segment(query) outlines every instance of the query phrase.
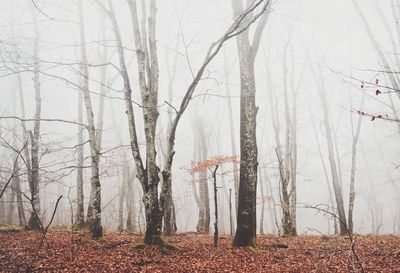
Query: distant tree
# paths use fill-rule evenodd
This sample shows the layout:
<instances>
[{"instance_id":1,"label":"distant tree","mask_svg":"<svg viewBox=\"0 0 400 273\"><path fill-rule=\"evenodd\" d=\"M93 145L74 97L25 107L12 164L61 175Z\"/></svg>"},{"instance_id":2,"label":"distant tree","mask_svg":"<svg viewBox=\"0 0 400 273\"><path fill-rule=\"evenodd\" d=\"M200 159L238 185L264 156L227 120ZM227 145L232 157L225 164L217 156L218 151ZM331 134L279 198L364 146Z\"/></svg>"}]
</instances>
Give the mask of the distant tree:
<instances>
[{"instance_id":1,"label":"distant tree","mask_svg":"<svg viewBox=\"0 0 400 273\"><path fill-rule=\"evenodd\" d=\"M321 75L314 75L318 90L318 95L321 103L321 107L323 112L323 121L326 137L328 152L328 156L331 172L331 177L336 204L337 214L339 223L340 231L340 235L344 235L348 234L348 224L346 218L343 196L343 191L340 179L341 179L339 163L337 159L337 151L335 148L334 137L331 124L331 119L326 94L325 84Z\"/></svg>"},{"instance_id":2,"label":"distant tree","mask_svg":"<svg viewBox=\"0 0 400 273\"><path fill-rule=\"evenodd\" d=\"M37 10L32 10L34 25L33 23L35 39L34 37L33 63L34 61L33 70L33 76L35 95L35 111L33 132L29 130L30 142L31 146L30 161L31 169L29 170L30 174L29 185L31 195L30 204L31 202L32 209L28 223L28 229L38 230L42 229L39 217L40 217L40 197L39 190L40 178L39 174L40 166L40 157L39 153L40 147L41 103L41 94L39 50L40 36L37 20Z\"/></svg>"},{"instance_id":3,"label":"distant tree","mask_svg":"<svg viewBox=\"0 0 400 273\"><path fill-rule=\"evenodd\" d=\"M209 197L208 178L207 174L208 170L206 167L198 171L199 175L198 183L199 193L195 190L195 195L197 195L199 213L198 221L196 227L197 232L202 233L208 234L210 227L210 202ZM195 143L197 150L197 161L199 162L207 160L207 155L208 149L203 120L199 116L194 120L195 136Z\"/></svg>"}]
</instances>

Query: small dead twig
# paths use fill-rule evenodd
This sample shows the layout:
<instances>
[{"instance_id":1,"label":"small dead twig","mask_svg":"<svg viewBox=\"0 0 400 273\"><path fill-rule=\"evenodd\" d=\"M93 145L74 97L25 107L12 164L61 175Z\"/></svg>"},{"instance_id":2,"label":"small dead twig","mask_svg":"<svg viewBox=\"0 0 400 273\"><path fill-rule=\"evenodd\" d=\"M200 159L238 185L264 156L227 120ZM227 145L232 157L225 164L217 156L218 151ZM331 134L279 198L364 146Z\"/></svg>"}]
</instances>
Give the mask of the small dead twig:
<instances>
[{"instance_id":1,"label":"small dead twig","mask_svg":"<svg viewBox=\"0 0 400 273\"><path fill-rule=\"evenodd\" d=\"M48 224L43 230L42 228L42 236L39 244L37 249L36 250L32 260L30 264L27 268L27 272L31 272L33 269L34 263L35 263L39 252L43 246L48 230L54 219L59 203L63 196L61 194L57 200L49 223ZM43 225L41 222L41 226L43 227Z\"/></svg>"},{"instance_id":2,"label":"small dead twig","mask_svg":"<svg viewBox=\"0 0 400 273\"><path fill-rule=\"evenodd\" d=\"M354 235L347 229L347 236L350 242L350 251L360 269L362 273L366 273L366 272L363 266L359 257L356 252L355 248L356 240L356 236L352 236ZM307 204L305 204L304 208L318 210L316 211L322 212L326 214L330 215L338 220L343 223L341 219L334 213L326 209L320 207L322 206L318 205L314 206Z\"/></svg>"}]
</instances>

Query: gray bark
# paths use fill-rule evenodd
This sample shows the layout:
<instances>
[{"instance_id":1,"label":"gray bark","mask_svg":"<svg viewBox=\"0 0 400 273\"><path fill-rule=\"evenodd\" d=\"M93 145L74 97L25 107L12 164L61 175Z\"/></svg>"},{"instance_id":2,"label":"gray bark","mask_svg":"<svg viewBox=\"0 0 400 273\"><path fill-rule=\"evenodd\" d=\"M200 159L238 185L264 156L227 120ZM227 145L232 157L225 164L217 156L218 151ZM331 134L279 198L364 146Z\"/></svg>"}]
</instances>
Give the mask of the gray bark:
<instances>
[{"instance_id":1,"label":"gray bark","mask_svg":"<svg viewBox=\"0 0 400 273\"><path fill-rule=\"evenodd\" d=\"M267 16L265 14L257 26L252 45L249 40L249 30L245 29L236 37L240 68L241 91L240 108L240 141L241 145L240 149L241 159L237 224L237 228L233 244L236 247L245 246L256 247L256 205L258 153L256 135L256 117L258 108L255 103L255 94L256 90L255 83L254 62L263 30L265 28ZM243 8L240 0L232 0L232 3L235 19L243 13ZM251 20L253 14L249 14L245 20ZM249 6L255 1L249 1ZM269 0L265 5L269 5Z\"/></svg>"},{"instance_id":2,"label":"gray bark","mask_svg":"<svg viewBox=\"0 0 400 273\"><path fill-rule=\"evenodd\" d=\"M86 110L86 115L88 124L87 128L89 137L91 160L91 168L92 172L91 181L91 191L87 219L88 225L93 239L101 238L103 232L101 224L101 189L99 169L100 159L100 155L99 146L97 142L96 130L91 97L89 90L89 73L87 53L86 45L85 28L83 13L82 0L80 0L79 5L80 38L81 44L81 62L82 88L84 103Z\"/></svg>"},{"instance_id":3,"label":"gray bark","mask_svg":"<svg viewBox=\"0 0 400 273\"><path fill-rule=\"evenodd\" d=\"M82 229L85 225L84 212L84 202L83 179L83 168L84 160L83 129L82 127L78 127L78 135L77 158L77 174L76 178L77 190L77 206L76 208L74 228L78 229ZM82 96L81 92L78 92L78 122L83 124L83 108L82 110L83 103Z\"/></svg>"},{"instance_id":4,"label":"gray bark","mask_svg":"<svg viewBox=\"0 0 400 273\"><path fill-rule=\"evenodd\" d=\"M355 132L354 132L352 116L354 115L351 112L350 116L352 127L352 133L353 137L352 144L352 157L351 161L350 184L349 198L348 219L348 231L353 234L353 225L354 227L353 218L353 214L355 199L355 181L356 171L357 149L357 145L360 133L361 127L362 116L360 114L357 121L357 126ZM362 102L360 107L360 111L362 110L365 96L363 96Z\"/></svg>"},{"instance_id":5,"label":"gray bark","mask_svg":"<svg viewBox=\"0 0 400 273\"><path fill-rule=\"evenodd\" d=\"M197 232L202 233L208 234L210 229L210 202L209 197L208 178L207 169L199 171L199 202L200 202L198 222L196 226ZM203 123L201 119L196 119L196 125L195 129L198 136L197 140L198 150L198 161L207 160L207 143Z\"/></svg>"},{"instance_id":6,"label":"gray bark","mask_svg":"<svg viewBox=\"0 0 400 273\"><path fill-rule=\"evenodd\" d=\"M34 24L34 31L35 35L34 46L34 76L33 76L35 95L35 110L33 134L30 130L29 132L31 145L31 155L30 159L31 163L30 178L29 183L31 195L31 201L32 210L28 224L29 229L37 230L41 229L40 216L40 209L39 186L40 181L39 172L39 163L40 129L41 107L41 91L39 73L40 73L39 58L39 42L40 40L39 33L35 11L34 12L33 16Z\"/></svg>"}]
</instances>

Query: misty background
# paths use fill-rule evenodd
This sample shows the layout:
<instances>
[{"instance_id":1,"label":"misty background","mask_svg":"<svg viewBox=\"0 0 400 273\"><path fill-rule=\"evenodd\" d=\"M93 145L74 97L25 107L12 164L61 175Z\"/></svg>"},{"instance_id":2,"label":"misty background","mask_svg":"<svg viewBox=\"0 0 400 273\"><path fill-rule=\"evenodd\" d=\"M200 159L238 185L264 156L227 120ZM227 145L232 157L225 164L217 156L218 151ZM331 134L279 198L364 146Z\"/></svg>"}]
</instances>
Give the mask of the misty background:
<instances>
[{"instance_id":1,"label":"misty background","mask_svg":"<svg viewBox=\"0 0 400 273\"><path fill-rule=\"evenodd\" d=\"M282 128L280 137L283 144L285 119L283 90L285 79L289 84L289 89L296 92L298 165L297 170L297 227L299 233L333 233L332 221L326 215L304 208L304 204L329 204L329 192L322 161L329 167L322 108L318 95L317 81L324 81L330 115L335 138L345 205L348 201L351 160L352 129L358 118L357 110L373 113L391 114L389 94L375 95L375 86L360 87L363 81L374 82L377 78L383 86L387 81L385 73L379 72L381 65L352 2L345 0L309 0L305 1L275 0L273 5L255 63L257 85L256 102L259 108L257 119L260 176L258 182L267 186L266 198L271 205L271 211L266 206L264 232L277 233L275 220L280 222L279 179L278 162L275 151L276 145L272 122L271 101L275 105ZM191 183L197 183L187 170L195 159L196 127L199 122L203 123L208 155L232 155L228 102L232 103L235 140L239 148L239 122L240 80L236 45L234 39L224 45L223 50L210 65L178 127L173 168L173 190L178 232L196 231L197 209ZM199 67L210 44L219 38L232 23L232 10L230 1L194 0L165 0L157 2L157 40L160 69L160 83L158 135L165 136L169 113L175 113L171 106L178 107L194 72ZM96 118L102 85L106 87L101 165L103 224L106 229L116 229L118 221L118 198L121 192L122 156L124 151L133 166L123 94L123 83L119 73L115 39L111 29L111 23L94 1L86 0L84 6L88 55L90 66L90 90ZM398 233L400 228L399 189L399 128L396 122L373 120L366 115L362 120L358 151L355 191L354 230L358 233ZM74 1L35 1L42 12L37 15L41 38L39 56L41 60L42 118L77 121L79 89L70 82L79 84L79 72L76 64L80 62L77 5ZM32 60L34 36L32 22L32 12L38 12L29 0L2 0L0 7L0 116L21 116L17 74L21 75L27 118L33 118L35 109L32 72L28 71ZM78 131L83 128L73 124L43 121L41 127L41 208L48 218L59 195L64 195L56 216L55 225L71 225L71 208L76 205L76 148ZM113 1L121 33L133 89L134 110L138 112L139 142L144 140L144 136L137 77L135 49L130 17L125 0ZM391 1L357 0L384 52L391 55L399 43L391 39L390 32L395 30L395 22L387 28L378 12L389 17L392 13ZM6 142L22 147L21 122L15 119L0 119L1 137L0 158L1 176L4 181L12 165L14 152L7 148ZM221 166L228 173L218 177L219 203L222 211L220 233L229 234L229 220L227 190L234 188L231 163ZM87 143L85 149L84 189L86 209L90 190L90 151ZM136 215L143 231L144 223L140 184L135 180L134 187ZM105 82L101 83L101 66L108 62ZM22 190L28 191L27 180L22 176ZM158 156L162 155L163 141L159 139ZM261 192L257 210L260 214L262 198ZM359 109L364 95L364 106ZM286 62L287 72L282 68ZM27 122L29 129L34 124Z\"/></svg>"}]
</instances>

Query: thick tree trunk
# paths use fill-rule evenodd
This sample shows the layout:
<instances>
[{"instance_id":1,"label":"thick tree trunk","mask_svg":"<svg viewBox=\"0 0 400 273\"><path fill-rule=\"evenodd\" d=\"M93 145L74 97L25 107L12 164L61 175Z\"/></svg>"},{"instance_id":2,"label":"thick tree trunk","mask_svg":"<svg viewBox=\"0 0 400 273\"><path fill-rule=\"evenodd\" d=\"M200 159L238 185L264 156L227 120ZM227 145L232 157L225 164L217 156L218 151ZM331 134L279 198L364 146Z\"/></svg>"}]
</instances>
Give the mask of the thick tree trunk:
<instances>
[{"instance_id":1,"label":"thick tree trunk","mask_svg":"<svg viewBox=\"0 0 400 273\"><path fill-rule=\"evenodd\" d=\"M148 189L146 189L143 197L143 201L145 208L146 228L144 240L144 244L149 245L158 245L163 243L161 238L162 218L161 212L159 208L158 199L158 194L157 185L152 184L154 185L150 185Z\"/></svg>"},{"instance_id":2,"label":"thick tree trunk","mask_svg":"<svg viewBox=\"0 0 400 273\"><path fill-rule=\"evenodd\" d=\"M256 117L258 108L256 107L255 98L256 89L255 82L254 63L263 30L266 24L267 17L265 14L259 22L255 31L252 44L250 44L249 37L249 29L244 30L236 37L240 68L241 91L240 106L240 152L241 156L240 171L239 194L237 224L237 228L233 244L236 247L256 247L256 209L257 187L257 173L258 161L257 163L258 152L256 134ZM243 11L242 3L238 0L232 0L232 4L234 13L234 18L238 18ZM253 14L249 14L245 21L252 19ZM266 1L265 6L270 6L270 1ZM247 1L247 5L251 5L254 1Z\"/></svg>"},{"instance_id":3,"label":"thick tree trunk","mask_svg":"<svg viewBox=\"0 0 400 273\"><path fill-rule=\"evenodd\" d=\"M255 86L254 63L251 48L248 39L248 32L247 30L238 36L237 41L240 63L241 90L240 121L240 141L241 145L240 150L241 157L240 174L239 194L237 224L237 228L234 240L234 246L238 247L243 246L247 246L256 247L256 200L257 178L257 159L258 153L256 137L256 119L257 109L255 103Z\"/></svg>"},{"instance_id":4,"label":"thick tree trunk","mask_svg":"<svg viewBox=\"0 0 400 273\"><path fill-rule=\"evenodd\" d=\"M160 199L160 203L163 202L164 212L164 232L166 236L170 236L176 233L177 229L175 220L174 211L174 203L172 197L172 181L171 172L169 171L164 170L162 173L163 182L162 185L162 189Z\"/></svg>"}]
</instances>

